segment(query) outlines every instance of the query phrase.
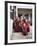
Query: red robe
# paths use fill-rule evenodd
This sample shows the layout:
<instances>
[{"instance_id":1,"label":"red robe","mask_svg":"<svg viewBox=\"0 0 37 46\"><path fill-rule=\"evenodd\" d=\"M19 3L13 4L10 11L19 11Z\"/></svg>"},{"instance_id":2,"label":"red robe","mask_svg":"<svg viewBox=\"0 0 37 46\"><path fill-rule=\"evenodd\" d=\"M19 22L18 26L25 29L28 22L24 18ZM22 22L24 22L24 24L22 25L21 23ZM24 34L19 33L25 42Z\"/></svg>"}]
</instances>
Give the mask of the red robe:
<instances>
[{"instance_id":1,"label":"red robe","mask_svg":"<svg viewBox=\"0 0 37 46\"><path fill-rule=\"evenodd\" d=\"M23 32L29 32L30 31L29 26L27 22L26 22L22 24L23 30Z\"/></svg>"}]
</instances>

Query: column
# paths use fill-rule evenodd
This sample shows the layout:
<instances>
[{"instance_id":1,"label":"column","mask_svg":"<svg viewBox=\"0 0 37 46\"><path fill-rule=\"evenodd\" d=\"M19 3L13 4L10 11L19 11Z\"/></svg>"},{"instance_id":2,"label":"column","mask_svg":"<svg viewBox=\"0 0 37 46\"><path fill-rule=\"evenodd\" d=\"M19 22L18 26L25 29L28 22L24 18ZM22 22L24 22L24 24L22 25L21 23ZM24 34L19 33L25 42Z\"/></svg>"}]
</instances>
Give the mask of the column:
<instances>
[{"instance_id":1,"label":"column","mask_svg":"<svg viewBox=\"0 0 37 46\"><path fill-rule=\"evenodd\" d=\"M29 22L30 20L30 13L29 15Z\"/></svg>"}]
</instances>

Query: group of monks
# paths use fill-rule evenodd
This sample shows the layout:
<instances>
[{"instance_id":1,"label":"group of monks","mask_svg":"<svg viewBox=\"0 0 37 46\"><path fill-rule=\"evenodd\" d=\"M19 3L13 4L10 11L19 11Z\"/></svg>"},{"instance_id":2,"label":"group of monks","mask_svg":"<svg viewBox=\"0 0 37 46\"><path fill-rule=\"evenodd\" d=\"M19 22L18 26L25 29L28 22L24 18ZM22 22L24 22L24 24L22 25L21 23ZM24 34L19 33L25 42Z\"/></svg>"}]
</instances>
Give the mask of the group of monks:
<instances>
[{"instance_id":1,"label":"group of monks","mask_svg":"<svg viewBox=\"0 0 37 46\"><path fill-rule=\"evenodd\" d=\"M30 29L28 21L25 20L27 19L23 19L20 17L16 17L18 18L14 17L13 24L14 33L15 32L22 32L24 34L22 35L27 35L30 30Z\"/></svg>"}]
</instances>

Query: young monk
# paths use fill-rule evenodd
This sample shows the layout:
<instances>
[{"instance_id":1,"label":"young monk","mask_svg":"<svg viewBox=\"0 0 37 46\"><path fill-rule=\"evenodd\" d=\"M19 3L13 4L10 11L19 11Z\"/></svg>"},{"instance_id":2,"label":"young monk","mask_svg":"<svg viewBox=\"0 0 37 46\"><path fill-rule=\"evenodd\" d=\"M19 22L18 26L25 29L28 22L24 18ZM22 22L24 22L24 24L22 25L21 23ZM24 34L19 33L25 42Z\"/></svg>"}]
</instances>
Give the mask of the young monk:
<instances>
[{"instance_id":1,"label":"young monk","mask_svg":"<svg viewBox=\"0 0 37 46\"><path fill-rule=\"evenodd\" d=\"M22 31L25 36L29 31L30 31L29 26L25 19L23 19L22 22L22 30L24 31Z\"/></svg>"}]
</instances>

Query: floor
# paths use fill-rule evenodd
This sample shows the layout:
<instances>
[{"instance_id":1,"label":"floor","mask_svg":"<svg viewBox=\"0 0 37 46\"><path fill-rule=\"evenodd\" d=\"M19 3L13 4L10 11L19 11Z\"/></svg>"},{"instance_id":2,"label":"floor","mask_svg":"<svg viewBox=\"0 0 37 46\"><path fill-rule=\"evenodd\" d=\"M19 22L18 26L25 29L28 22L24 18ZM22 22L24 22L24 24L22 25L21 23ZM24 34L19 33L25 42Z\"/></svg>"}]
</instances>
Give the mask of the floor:
<instances>
[{"instance_id":1,"label":"floor","mask_svg":"<svg viewBox=\"0 0 37 46\"><path fill-rule=\"evenodd\" d=\"M23 32L19 32L17 33L18 32L13 32L11 38L11 40L23 39L31 39L32 37L32 27L30 25L30 32L29 32L27 36L26 34L26 36L21 33Z\"/></svg>"}]
</instances>

